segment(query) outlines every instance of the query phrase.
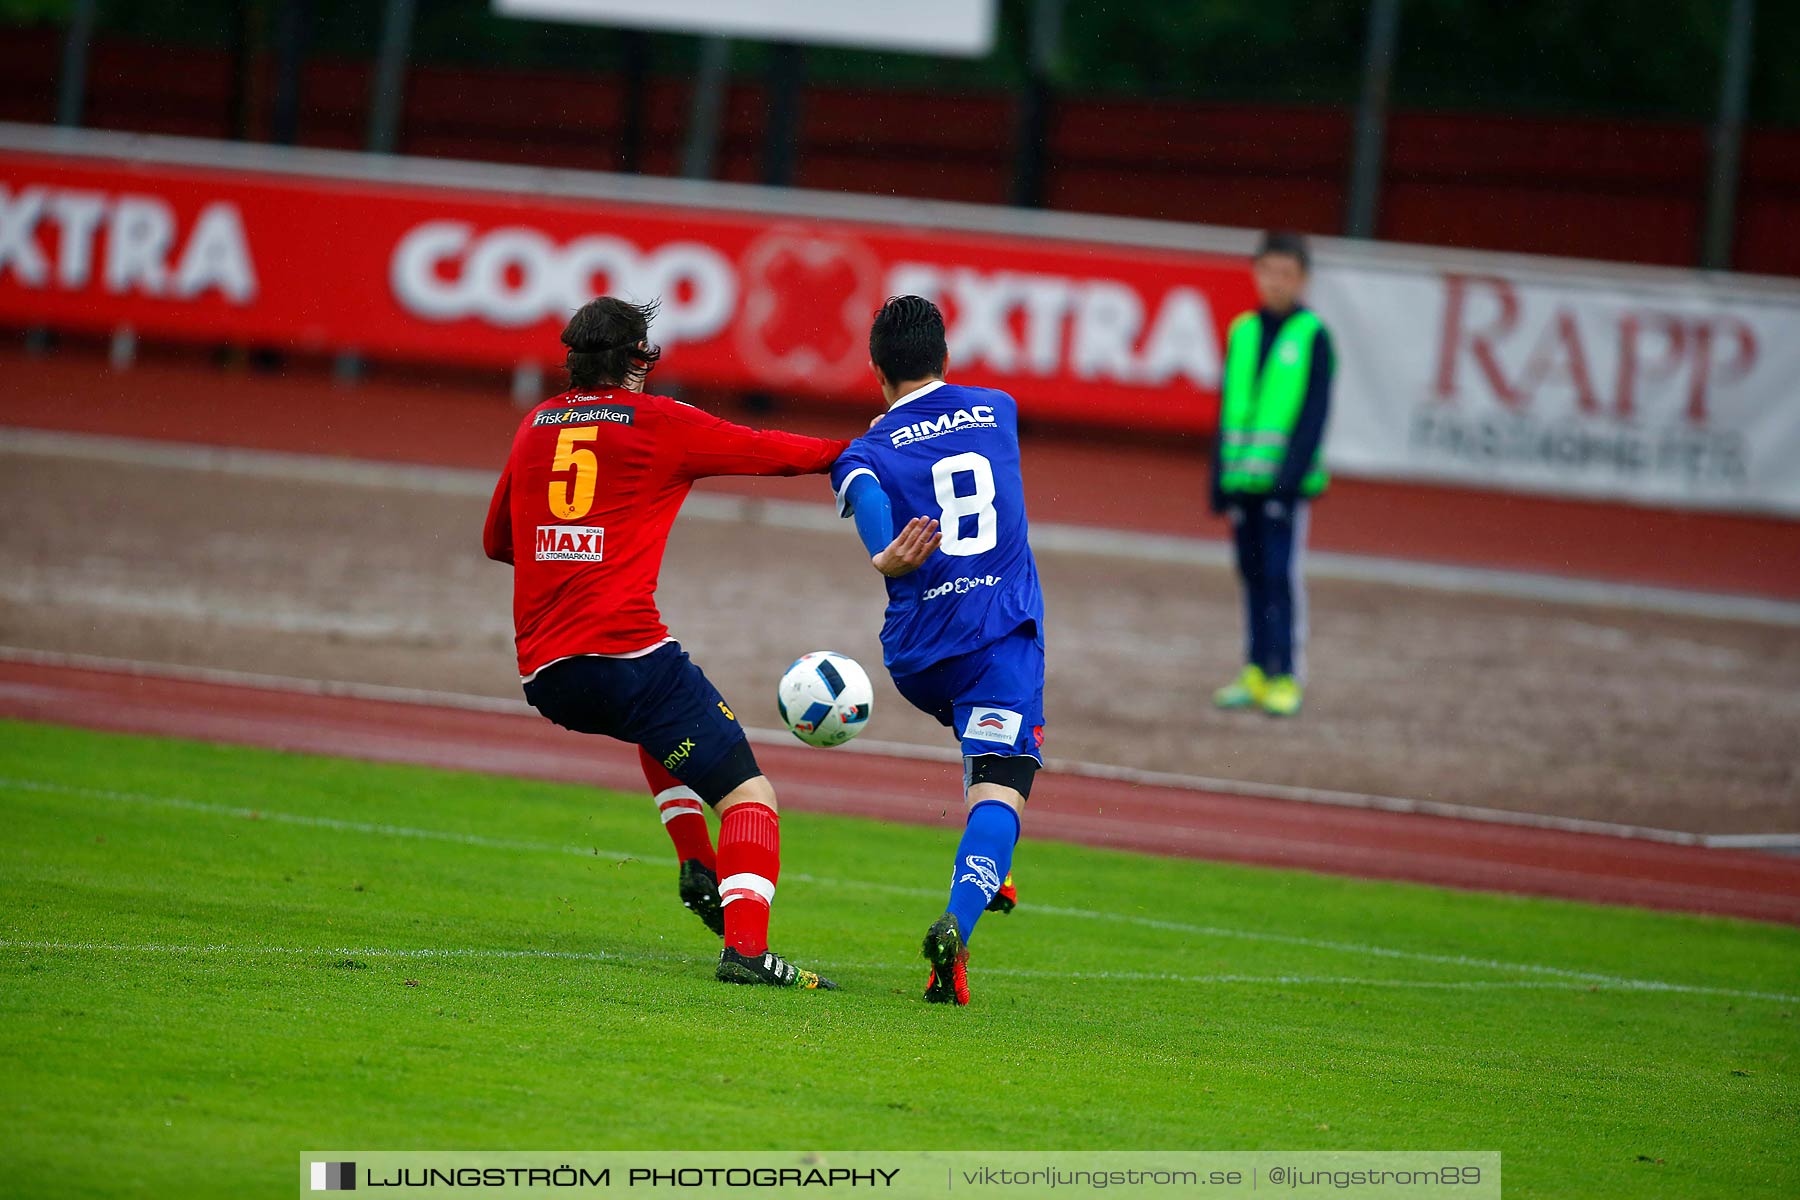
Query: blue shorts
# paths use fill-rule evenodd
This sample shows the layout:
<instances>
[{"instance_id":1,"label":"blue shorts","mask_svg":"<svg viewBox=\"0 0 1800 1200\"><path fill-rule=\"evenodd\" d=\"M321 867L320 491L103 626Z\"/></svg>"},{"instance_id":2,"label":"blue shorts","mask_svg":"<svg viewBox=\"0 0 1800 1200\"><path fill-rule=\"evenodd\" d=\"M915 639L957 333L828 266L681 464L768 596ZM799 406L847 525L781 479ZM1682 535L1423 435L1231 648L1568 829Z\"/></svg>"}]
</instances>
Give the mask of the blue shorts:
<instances>
[{"instance_id":1,"label":"blue shorts","mask_svg":"<svg viewBox=\"0 0 1800 1200\"><path fill-rule=\"evenodd\" d=\"M958 732L964 757L987 755L1015 756L1027 755L1041 763L1045 720L1043 710L1045 652L1034 626L1028 625L980 650L938 662L919 672L894 678L895 687L908 702Z\"/></svg>"},{"instance_id":2,"label":"blue shorts","mask_svg":"<svg viewBox=\"0 0 1800 1200\"><path fill-rule=\"evenodd\" d=\"M730 757L739 765L731 773L748 778L758 773L743 730L716 688L677 643L671 642L640 658L615 658L583 654L545 666L523 689L528 702L550 721L576 732L609 736L639 746L683 783L698 790L700 782L723 783L708 777ZM729 780L733 787L744 779Z\"/></svg>"}]
</instances>

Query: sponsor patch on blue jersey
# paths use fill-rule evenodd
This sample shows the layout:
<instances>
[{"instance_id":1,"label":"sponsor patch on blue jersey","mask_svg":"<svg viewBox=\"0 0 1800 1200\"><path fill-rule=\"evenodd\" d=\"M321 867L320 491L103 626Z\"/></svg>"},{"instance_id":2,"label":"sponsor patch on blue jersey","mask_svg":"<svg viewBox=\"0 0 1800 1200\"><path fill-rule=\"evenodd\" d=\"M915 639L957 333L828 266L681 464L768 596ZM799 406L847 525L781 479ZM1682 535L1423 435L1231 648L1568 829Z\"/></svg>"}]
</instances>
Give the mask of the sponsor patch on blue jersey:
<instances>
[{"instance_id":1,"label":"sponsor patch on blue jersey","mask_svg":"<svg viewBox=\"0 0 1800 1200\"><path fill-rule=\"evenodd\" d=\"M960 430L977 429L998 429L996 409L990 404L976 404L969 407L902 424L886 433L892 446L899 447L918 442L931 440Z\"/></svg>"}]
</instances>

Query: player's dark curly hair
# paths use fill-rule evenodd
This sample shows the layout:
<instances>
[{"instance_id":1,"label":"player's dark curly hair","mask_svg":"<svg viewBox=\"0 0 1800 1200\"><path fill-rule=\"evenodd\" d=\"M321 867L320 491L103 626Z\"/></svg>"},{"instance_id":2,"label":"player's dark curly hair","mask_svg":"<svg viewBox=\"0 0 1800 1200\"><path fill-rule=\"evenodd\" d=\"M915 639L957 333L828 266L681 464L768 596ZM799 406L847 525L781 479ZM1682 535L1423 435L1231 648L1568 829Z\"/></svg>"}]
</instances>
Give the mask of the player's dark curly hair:
<instances>
[{"instance_id":1,"label":"player's dark curly hair","mask_svg":"<svg viewBox=\"0 0 1800 1200\"><path fill-rule=\"evenodd\" d=\"M573 388L598 388L636 385L650 372L661 357L661 348L647 342L648 329L660 306L656 299L640 306L614 297L601 297L587 303L572 316L562 332L561 341L568 349L566 365Z\"/></svg>"},{"instance_id":2,"label":"player's dark curly hair","mask_svg":"<svg viewBox=\"0 0 1800 1200\"><path fill-rule=\"evenodd\" d=\"M914 295L889 297L876 313L869 335L869 356L889 382L896 383L942 376L947 360L945 325L941 311L930 300Z\"/></svg>"}]
</instances>

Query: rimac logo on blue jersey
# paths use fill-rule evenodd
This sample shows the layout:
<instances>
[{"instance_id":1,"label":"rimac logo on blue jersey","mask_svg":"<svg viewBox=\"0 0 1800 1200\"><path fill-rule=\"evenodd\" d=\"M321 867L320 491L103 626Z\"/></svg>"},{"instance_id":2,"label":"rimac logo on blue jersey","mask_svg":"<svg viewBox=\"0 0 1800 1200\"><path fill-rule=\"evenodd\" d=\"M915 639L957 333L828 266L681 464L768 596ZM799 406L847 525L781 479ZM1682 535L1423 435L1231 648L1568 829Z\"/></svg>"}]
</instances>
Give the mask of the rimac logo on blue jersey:
<instances>
[{"instance_id":1,"label":"rimac logo on blue jersey","mask_svg":"<svg viewBox=\"0 0 1800 1200\"><path fill-rule=\"evenodd\" d=\"M938 417L909 424L891 431L889 436L895 448L965 429L984 428L998 428L994 410L991 406L977 405L970 408L943 414Z\"/></svg>"}]
</instances>

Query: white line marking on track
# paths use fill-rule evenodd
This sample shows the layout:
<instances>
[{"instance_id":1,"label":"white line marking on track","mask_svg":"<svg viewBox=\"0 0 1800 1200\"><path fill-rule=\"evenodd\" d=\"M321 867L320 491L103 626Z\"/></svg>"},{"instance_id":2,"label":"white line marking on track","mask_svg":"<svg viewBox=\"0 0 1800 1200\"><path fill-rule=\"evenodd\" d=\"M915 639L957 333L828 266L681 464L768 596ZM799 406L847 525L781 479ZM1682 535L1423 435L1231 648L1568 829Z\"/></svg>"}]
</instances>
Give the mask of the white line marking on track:
<instances>
[{"instance_id":1,"label":"white line marking on track","mask_svg":"<svg viewBox=\"0 0 1800 1200\"><path fill-rule=\"evenodd\" d=\"M1375 958L1550 976L1570 983L1642 991L1800 1002L1800 996L1613 975L1554 966L1412 950L1229 927L1199 925L1134 915L1033 903L1018 910L1022 914L1113 922L1204 939L1226 939L1288 946ZM62 784L53 781L0 777L0 789L74 796L251 820L263 820L340 832L457 843L485 848L584 856L598 855L665 866L674 863L671 858L401 826L212 804L181 798ZM790 881L921 897L941 897L942 891L797 873L785 874Z\"/></svg>"},{"instance_id":2,"label":"white line marking on track","mask_svg":"<svg viewBox=\"0 0 1800 1200\"><path fill-rule=\"evenodd\" d=\"M206 622L215 626L246 628L264 633L333 635L366 640L425 638L440 632L437 623L422 618L330 611L281 599L228 600L197 585L153 586L120 586L41 580L0 580L0 601L42 609L77 607L99 610L113 616L132 616ZM511 617L497 614L489 620L467 623L468 633L512 637Z\"/></svg>"},{"instance_id":3,"label":"white line marking on track","mask_svg":"<svg viewBox=\"0 0 1800 1200\"><path fill-rule=\"evenodd\" d=\"M1085 778L1262 799L1276 799L1347 808L1425 815L1480 822L1714 848L1782 850L1800 848L1800 833L1777 832L1717 835L1399 797L1155 771L1116 765L1050 758L1046 765L1052 771ZM0 661L199 682L293 693L517 715L536 715L522 699L346 681L315 680L222 669L0 646ZM834 749L834 753L960 763L960 751L952 747L892 742L862 738ZM744 727L752 744L790 746L793 737L785 730Z\"/></svg>"},{"instance_id":4,"label":"white line marking on track","mask_svg":"<svg viewBox=\"0 0 1800 1200\"><path fill-rule=\"evenodd\" d=\"M1623 608L1685 616L1800 627L1800 603L1779 599L1334 552L1309 554L1311 577L1592 607ZM485 499L492 493L493 472L10 427L0 427L0 453L80 459L329 485L385 488ZM1048 522L1032 524L1032 542L1037 550L1190 566L1229 567L1229 546L1216 540ZM707 492L690 495L682 514L691 518L835 533L844 527L829 505Z\"/></svg>"}]
</instances>

